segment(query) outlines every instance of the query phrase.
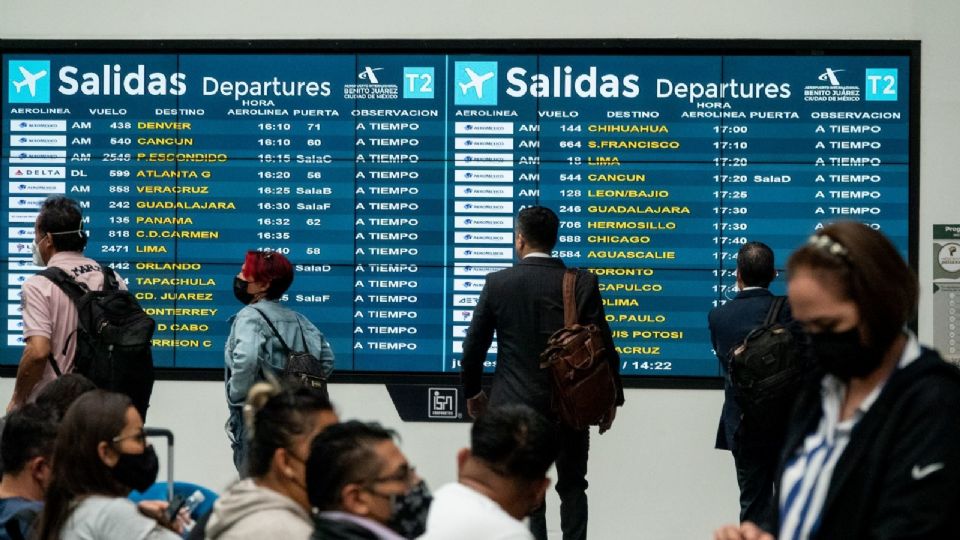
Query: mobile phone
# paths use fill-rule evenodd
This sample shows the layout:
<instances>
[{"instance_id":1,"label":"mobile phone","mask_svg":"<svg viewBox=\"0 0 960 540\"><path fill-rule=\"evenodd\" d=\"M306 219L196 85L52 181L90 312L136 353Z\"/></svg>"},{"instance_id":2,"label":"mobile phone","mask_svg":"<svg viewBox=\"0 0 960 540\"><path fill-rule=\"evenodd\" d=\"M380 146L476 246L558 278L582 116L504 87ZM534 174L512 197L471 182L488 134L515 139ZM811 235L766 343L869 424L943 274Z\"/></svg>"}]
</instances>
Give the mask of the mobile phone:
<instances>
[{"instance_id":1,"label":"mobile phone","mask_svg":"<svg viewBox=\"0 0 960 540\"><path fill-rule=\"evenodd\" d=\"M170 502L165 514L166 522L171 523L175 521L180 510L184 505L187 498L180 494L176 494Z\"/></svg>"}]
</instances>

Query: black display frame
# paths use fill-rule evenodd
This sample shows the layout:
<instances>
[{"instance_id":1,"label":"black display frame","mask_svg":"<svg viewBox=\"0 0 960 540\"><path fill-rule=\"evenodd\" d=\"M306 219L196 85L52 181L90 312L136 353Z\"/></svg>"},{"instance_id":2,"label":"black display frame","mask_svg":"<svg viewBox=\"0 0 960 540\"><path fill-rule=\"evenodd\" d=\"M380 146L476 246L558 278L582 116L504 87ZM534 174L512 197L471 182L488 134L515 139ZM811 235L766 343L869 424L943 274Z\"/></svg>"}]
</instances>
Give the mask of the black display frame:
<instances>
[{"instance_id":1,"label":"black display frame","mask_svg":"<svg viewBox=\"0 0 960 540\"><path fill-rule=\"evenodd\" d=\"M74 54L92 53L241 54L253 53L300 54L342 53L383 54L452 54L475 53L500 54L582 54L601 55L682 56L698 54L714 56L836 56L851 55L896 56L908 58L910 70L909 80L908 225L908 263L916 274L919 255L919 217L921 40L729 39L586 39L314 39L292 40L277 39L251 40L182 39L164 40L60 40L0 39L0 55L12 53L43 53ZM371 372L334 373L331 383L401 384L455 386L459 384L459 373L435 373ZM722 377L703 377L623 375L624 386L634 388L714 389L722 387ZM162 380L203 381L223 380L224 370L205 368L164 368L155 370L157 378ZM0 377L15 376L17 366L0 366ZM915 313L909 325L916 331L917 319ZM0 103L4 101L5 86L0 85Z\"/></svg>"}]
</instances>

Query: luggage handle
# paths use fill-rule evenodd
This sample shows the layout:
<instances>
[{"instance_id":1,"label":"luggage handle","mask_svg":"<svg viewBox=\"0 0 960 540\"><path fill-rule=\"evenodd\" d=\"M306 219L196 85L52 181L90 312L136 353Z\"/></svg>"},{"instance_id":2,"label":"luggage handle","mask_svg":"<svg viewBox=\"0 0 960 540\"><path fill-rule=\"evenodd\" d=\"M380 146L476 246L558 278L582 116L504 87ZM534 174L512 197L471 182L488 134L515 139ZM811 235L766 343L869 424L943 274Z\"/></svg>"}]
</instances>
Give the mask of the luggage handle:
<instances>
[{"instance_id":1,"label":"luggage handle","mask_svg":"<svg viewBox=\"0 0 960 540\"><path fill-rule=\"evenodd\" d=\"M174 497L174 483L173 460L174 436L171 430L164 428L144 427L143 432L146 437L166 437L168 454L167 469L168 475L167 488L168 502L172 501Z\"/></svg>"}]
</instances>

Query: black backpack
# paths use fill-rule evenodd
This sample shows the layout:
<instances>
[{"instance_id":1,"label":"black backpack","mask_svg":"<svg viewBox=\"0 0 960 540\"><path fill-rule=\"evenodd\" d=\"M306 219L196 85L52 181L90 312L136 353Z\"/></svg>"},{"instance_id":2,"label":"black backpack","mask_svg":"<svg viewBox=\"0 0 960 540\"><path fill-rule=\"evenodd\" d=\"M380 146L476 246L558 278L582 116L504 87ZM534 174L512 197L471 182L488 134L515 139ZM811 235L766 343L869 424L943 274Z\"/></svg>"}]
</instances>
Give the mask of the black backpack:
<instances>
[{"instance_id":1,"label":"black backpack","mask_svg":"<svg viewBox=\"0 0 960 540\"><path fill-rule=\"evenodd\" d=\"M285 342L272 322L262 310L254 308L266 322L280 343L287 357L287 361L280 375L299 384L318 391L328 398L327 378L323 370L322 362L309 351L303 330L298 317L297 322L301 335L302 351L293 351Z\"/></svg>"},{"instance_id":2,"label":"black backpack","mask_svg":"<svg viewBox=\"0 0 960 540\"><path fill-rule=\"evenodd\" d=\"M76 351L74 357L74 371L88 378L101 389L127 394L144 420L154 381L154 372L151 347L156 322L144 312L132 293L120 289L114 271L108 267L101 268L104 278L102 291L91 291L60 268L49 267L38 273L55 283L73 302L78 312L78 325L76 331ZM62 375L51 354L49 360L56 374ZM64 355L70 340L69 335L62 350Z\"/></svg>"},{"instance_id":3,"label":"black backpack","mask_svg":"<svg viewBox=\"0 0 960 540\"><path fill-rule=\"evenodd\" d=\"M735 398L743 412L744 418L758 426L771 429L784 428L791 408L801 386L807 367L806 356L796 336L784 325L777 322L779 314L786 301L785 297L779 296L774 299L762 325L751 331L742 342L732 348L728 357Z\"/></svg>"}]
</instances>

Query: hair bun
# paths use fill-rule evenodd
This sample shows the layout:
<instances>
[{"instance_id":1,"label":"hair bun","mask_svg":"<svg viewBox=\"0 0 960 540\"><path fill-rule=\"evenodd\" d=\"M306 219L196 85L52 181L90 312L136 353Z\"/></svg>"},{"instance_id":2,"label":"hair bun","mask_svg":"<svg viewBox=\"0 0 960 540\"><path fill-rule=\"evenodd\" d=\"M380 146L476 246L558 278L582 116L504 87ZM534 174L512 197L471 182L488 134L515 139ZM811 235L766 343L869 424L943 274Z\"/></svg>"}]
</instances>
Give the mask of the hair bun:
<instances>
[{"instance_id":1,"label":"hair bun","mask_svg":"<svg viewBox=\"0 0 960 540\"><path fill-rule=\"evenodd\" d=\"M258 412L263 409L272 398L280 394L282 390L281 386L275 381L259 382L253 385L248 393L247 399L243 409L244 424L247 438L252 438L255 430L255 419Z\"/></svg>"}]
</instances>

